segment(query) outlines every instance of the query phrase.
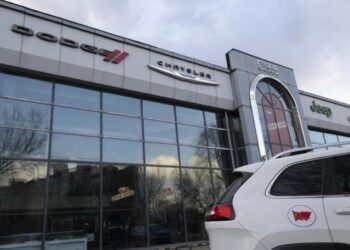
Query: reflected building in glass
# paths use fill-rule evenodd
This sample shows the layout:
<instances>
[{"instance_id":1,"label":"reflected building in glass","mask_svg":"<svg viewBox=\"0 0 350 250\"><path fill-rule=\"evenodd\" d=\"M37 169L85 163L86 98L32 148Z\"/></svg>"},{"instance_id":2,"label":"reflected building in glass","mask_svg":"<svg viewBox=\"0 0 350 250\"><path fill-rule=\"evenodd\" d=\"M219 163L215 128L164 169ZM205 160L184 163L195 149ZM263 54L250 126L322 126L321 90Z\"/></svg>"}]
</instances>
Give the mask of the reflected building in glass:
<instances>
[{"instance_id":1,"label":"reflected building in glass","mask_svg":"<svg viewBox=\"0 0 350 250\"><path fill-rule=\"evenodd\" d=\"M298 90L292 69L233 49L227 53L227 67L218 66L114 35L0 0L0 249L69 249L87 250L181 247L208 242L203 220L205 211L224 191L231 181L233 170L244 165L267 159L279 152L305 146L347 142L350 137L350 105Z\"/></svg>"}]
</instances>

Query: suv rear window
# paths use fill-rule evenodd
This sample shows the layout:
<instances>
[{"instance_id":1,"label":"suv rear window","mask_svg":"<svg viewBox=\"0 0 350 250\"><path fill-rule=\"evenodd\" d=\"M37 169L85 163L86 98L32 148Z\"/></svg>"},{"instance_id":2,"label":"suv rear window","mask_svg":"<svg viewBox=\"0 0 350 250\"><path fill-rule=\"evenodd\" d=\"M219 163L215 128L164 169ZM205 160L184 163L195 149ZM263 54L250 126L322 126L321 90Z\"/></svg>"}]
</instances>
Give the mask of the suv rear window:
<instances>
[{"instance_id":1,"label":"suv rear window","mask_svg":"<svg viewBox=\"0 0 350 250\"><path fill-rule=\"evenodd\" d=\"M284 170L276 180L271 189L270 194L277 196L301 196L318 195L322 195L323 191L323 160L317 160L315 161L305 162L291 166Z\"/></svg>"},{"instance_id":2,"label":"suv rear window","mask_svg":"<svg viewBox=\"0 0 350 250\"><path fill-rule=\"evenodd\" d=\"M222 195L217 201L216 204L227 204L231 203L234 196L239 189L253 174L248 172L234 172L233 175L233 181Z\"/></svg>"}]
</instances>

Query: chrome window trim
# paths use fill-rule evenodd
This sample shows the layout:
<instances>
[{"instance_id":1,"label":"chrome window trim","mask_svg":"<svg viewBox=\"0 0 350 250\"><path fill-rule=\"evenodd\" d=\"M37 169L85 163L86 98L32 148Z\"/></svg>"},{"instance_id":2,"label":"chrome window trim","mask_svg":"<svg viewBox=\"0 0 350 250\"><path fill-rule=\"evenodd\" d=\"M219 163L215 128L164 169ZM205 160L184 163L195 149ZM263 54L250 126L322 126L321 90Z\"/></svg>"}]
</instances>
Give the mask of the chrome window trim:
<instances>
[{"instance_id":1,"label":"chrome window trim","mask_svg":"<svg viewBox=\"0 0 350 250\"><path fill-rule=\"evenodd\" d=\"M260 159L262 160L266 160L267 158L266 149L263 134L262 127L260 123L259 113L258 108L256 97L256 92L258 83L262 80L266 78L271 79L275 81L282 86L283 89L288 93L291 98L293 102L297 112L298 120L301 130L301 134L303 138L303 142L306 147L307 144L304 129L302 125L300 115L299 108L293 96L285 85L278 79L274 77L264 74L260 74L254 78L251 84L250 91L250 101L252 109L254 123L257 136L258 144L260 155Z\"/></svg>"}]
</instances>

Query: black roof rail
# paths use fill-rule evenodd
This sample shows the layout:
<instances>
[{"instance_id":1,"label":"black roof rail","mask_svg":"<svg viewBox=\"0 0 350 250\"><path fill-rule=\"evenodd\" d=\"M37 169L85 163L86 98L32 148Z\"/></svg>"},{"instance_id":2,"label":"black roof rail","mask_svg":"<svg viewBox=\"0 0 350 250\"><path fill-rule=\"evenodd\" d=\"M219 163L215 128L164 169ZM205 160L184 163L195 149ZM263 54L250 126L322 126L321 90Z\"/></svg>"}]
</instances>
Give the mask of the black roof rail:
<instances>
[{"instance_id":1,"label":"black roof rail","mask_svg":"<svg viewBox=\"0 0 350 250\"><path fill-rule=\"evenodd\" d=\"M346 145L350 145L350 141L345 141L347 142L336 143L320 145L316 146L306 147L288 150L286 151L284 151L270 158L269 160L272 159L276 159L294 155L297 155L307 153L315 150L316 149L323 149L327 150L331 148L337 147L341 147Z\"/></svg>"}]
</instances>

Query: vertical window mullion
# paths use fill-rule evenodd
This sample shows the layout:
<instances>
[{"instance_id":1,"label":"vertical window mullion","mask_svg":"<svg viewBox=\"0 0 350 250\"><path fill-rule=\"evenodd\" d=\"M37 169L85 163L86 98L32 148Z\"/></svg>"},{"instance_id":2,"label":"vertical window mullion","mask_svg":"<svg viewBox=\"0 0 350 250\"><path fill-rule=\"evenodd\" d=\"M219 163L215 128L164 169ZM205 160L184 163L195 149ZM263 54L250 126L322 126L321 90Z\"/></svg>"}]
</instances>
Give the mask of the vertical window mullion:
<instances>
[{"instance_id":1,"label":"vertical window mullion","mask_svg":"<svg viewBox=\"0 0 350 250\"><path fill-rule=\"evenodd\" d=\"M144 112L143 105L143 100L140 100L141 110L141 120L142 140L143 160L143 166L142 164L143 170L144 185L145 193L145 200L144 202L146 219L145 224L146 222L146 242L147 246L151 246L150 235L149 224L150 226L149 219L149 215L148 192L148 186L146 172L147 168L146 163L146 158L145 139L145 132L144 121L144 117L143 110Z\"/></svg>"},{"instance_id":2,"label":"vertical window mullion","mask_svg":"<svg viewBox=\"0 0 350 250\"><path fill-rule=\"evenodd\" d=\"M176 135L176 142L178 155L179 167L180 180L181 192L181 201L182 205L183 221L184 231L185 237L185 241L188 242L188 235L187 224L186 211L185 204L184 191L182 179L182 166L181 161L180 146L178 129L177 116L177 112L175 104L174 106L175 125Z\"/></svg>"},{"instance_id":3,"label":"vertical window mullion","mask_svg":"<svg viewBox=\"0 0 350 250\"><path fill-rule=\"evenodd\" d=\"M45 250L46 233L47 225L46 227L47 221L48 209L49 183L50 175L51 159L52 139L53 122L54 112L54 106L55 92L55 88L56 84L52 82L52 89L50 113L49 137L48 146L47 167L47 176L45 184L44 206L43 230L42 239L41 250Z\"/></svg>"},{"instance_id":4,"label":"vertical window mullion","mask_svg":"<svg viewBox=\"0 0 350 250\"><path fill-rule=\"evenodd\" d=\"M103 106L103 99L102 90L100 93L100 110L99 114L100 120L100 163L99 161L100 169L100 183L99 188L100 186L99 195L99 222L99 231L100 229L99 236L100 240L99 241L99 249L102 250L103 244L103 112L102 114Z\"/></svg>"}]
</instances>

